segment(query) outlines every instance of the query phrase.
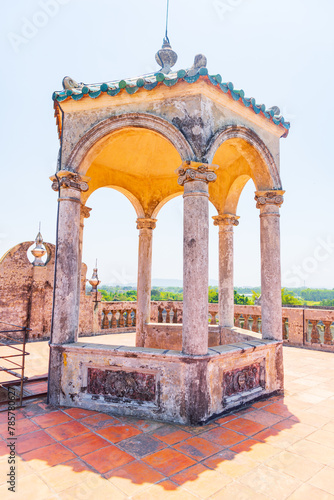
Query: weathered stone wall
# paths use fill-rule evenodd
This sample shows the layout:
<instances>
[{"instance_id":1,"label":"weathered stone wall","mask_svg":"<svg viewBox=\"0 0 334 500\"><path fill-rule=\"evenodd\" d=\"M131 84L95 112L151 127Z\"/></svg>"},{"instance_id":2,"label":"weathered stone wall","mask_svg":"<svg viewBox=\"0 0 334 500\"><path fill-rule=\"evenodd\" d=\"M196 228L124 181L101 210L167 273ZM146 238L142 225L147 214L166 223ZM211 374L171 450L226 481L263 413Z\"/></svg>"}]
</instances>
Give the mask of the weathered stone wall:
<instances>
[{"instance_id":1,"label":"weathered stone wall","mask_svg":"<svg viewBox=\"0 0 334 500\"><path fill-rule=\"evenodd\" d=\"M29 340L38 339L48 339L50 336L53 293L55 253L55 245L44 243L47 253L47 260L44 266L33 266L27 255L28 250L35 242L29 241L17 245L8 251L0 260L0 321L24 327L30 328ZM82 264L79 330L79 334L93 332L94 315L94 297L85 294L87 265ZM6 325L1 325L0 330L6 329Z\"/></svg>"}]
</instances>

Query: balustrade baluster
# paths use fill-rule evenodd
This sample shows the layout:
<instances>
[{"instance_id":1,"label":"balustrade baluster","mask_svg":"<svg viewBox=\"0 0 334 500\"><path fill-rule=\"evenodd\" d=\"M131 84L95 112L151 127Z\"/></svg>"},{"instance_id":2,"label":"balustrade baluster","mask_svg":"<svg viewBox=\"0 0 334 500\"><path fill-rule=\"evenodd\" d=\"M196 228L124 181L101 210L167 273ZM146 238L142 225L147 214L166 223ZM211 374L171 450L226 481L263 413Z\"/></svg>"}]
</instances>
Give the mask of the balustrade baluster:
<instances>
[{"instance_id":1,"label":"balustrade baluster","mask_svg":"<svg viewBox=\"0 0 334 500\"><path fill-rule=\"evenodd\" d=\"M177 323L177 309L175 308L173 308L174 315L173 316L173 323Z\"/></svg>"},{"instance_id":2,"label":"balustrade baluster","mask_svg":"<svg viewBox=\"0 0 334 500\"><path fill-rule=\"evenodd\" d=\"M170 323L170 310L172 309L168 308L168 310L166 307L166 321L164 322L169 323Z\"/></svg>"},{"instance_id":3,"label":"balustrade baluster","mask_svg":"<svg viewBox=\"0 0 334 500\"><path fill-rule=\"evenodd\" d=\"M119 327L123 327L125 326L124 322L125 324L124 317L124 310L120 310L119 325Z\"/></svg>"},{"instance_id":4,"label":"balustrade baluster","mask_svg":"<svg viewBox=\"0 0 334 500\"><path fill-rule=\"evenodd\" d=\"M249 315L243 314L244 320L243 329L249 330Z\"/></svg>"},{"instance_id":5,"label":"balustrade baluster","mask_svg":"<svg viewBox=\"0 0 334 500\"><path fill-rule=\"evenodd\" d=\"M102 329L109 329L109 316L108 318L109 310L108 312L105 308L103 311L103 318Z\"/></svg>"},{"instance_id":6,"label":"balustrade baluster","mask_svg":"<svg viewBox=\"0 0 334 500\"><path fill-rule=\"evenodd\" d=\"M257 315L252 315L253 322L252 325L252 330L253 332L257 332L259 331L258 324L259 316Z\"/></svg>"},{"instance_id":7,"label":"balustrade baluster","mask_svg":"<svg viewBox=\"0 0 334 500\"><path fill-rule=\"evenodd\" d=\"M159 306L158 309L158 323L163 323L163 310L162 306Z\"/></svg>"},{"instance_id":8,"label":"balustrade baluster","mask_svg":"<svg viewBox=\"0 0 334 500\"><path fill-rule=\"evenodd\" d=\"M318 320L310 320L311 324L312 324L311 339L311 343L320 343L320 337L318 327L317 329Z\"/></svg>"},{"instance_id":9,"label":"balustrade baluster","mask_svg":"<svg viewBox=\"0 0 334 500\"><path fill-rule=\"evenodd\" d=\"M328 345L332 345L333 343L332 337L331 328L332 321L323 321L324 327L325 327L324 334L324 344Z\"/></svg>"},{"instance_id":10,"label":"balustrade baluster","mask_svg":"<svg viewBox=\"0 0 334 500\"><path fill-rule=\"evenodd\" d=\"M284 318L283 316L282 321L282 336L283 340L288 340L288 333L286 324L287 318Z\"/></svg>"},{"instance_id":11,"label":"balustrade baluster","mask_svg":"<svg viewBox=\"0 0 334 500\"><path fill-rule=\"evenodd\" d=\"M111 311L112 316L111 321L111 328L117 328L117 324L116 311L114 310Z\"/></svg>"},{"instance_id":12,"label":"balustrade baluster","mask_svg":"<svg viewBox=\"0 0 334 500\"><path fill-rule=\"evenodd\" d=\"M131 309L126 311L126 325L127 327L131 327L132 325Z\"/></svg>"},{"instance_id":13,"label":"balustrade baluster","mask_svg":"<svg viewBox=\"0 0 334 500\"><path fill-rule=\"evenodd\" d=\"M241 327L240 322L240 317L241 315L240 314L236 314L234 315L235 319L235 327L241 328L239 327Z\"/></svg>"}]
</instances>

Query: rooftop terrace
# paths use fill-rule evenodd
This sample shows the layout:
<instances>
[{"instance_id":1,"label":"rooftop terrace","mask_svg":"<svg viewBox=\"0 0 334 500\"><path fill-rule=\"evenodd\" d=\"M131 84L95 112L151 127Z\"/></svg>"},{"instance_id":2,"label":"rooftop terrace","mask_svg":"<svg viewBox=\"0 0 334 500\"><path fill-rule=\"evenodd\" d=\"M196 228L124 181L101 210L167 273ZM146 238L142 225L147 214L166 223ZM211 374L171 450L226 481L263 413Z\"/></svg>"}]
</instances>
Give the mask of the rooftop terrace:
<instances>
[{"instance_id":1,"label":"rooftop terrace","mask_svg":"<svg viewBox=\"0 0 334 500\"><path fill-rule=\"evenodd\" d=\"M109 415L80 409L52 408L43 400L27 403L26 407L16 411L16 428L18 460L18 478L16 498L33 499L79 499L101 498L146 500L179 498L183 500L194 499L304 499L334 499L334 377L333 354L284 346L285 374L285 395L257 402L240 412L231 414L202 427L190 427ZM48 345L45 341L28 345L31 354L27 359L27 375L41 375L47 372ZM2 499L9 497L6 482L8 449L5 442L7 438L7 413L0 413L0 461L1 479L0 492ZM83 338L87 342L134 345L134 333Z\"/></svg>"}]
</instances>

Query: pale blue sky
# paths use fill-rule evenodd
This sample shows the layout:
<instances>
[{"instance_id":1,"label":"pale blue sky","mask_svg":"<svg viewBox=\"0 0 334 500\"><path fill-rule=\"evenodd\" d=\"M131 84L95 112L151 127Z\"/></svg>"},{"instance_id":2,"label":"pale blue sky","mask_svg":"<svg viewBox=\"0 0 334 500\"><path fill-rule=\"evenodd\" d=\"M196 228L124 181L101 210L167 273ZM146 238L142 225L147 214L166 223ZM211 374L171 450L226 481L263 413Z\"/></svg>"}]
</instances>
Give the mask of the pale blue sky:
<instances>
[{"instance_id":1,"label":"pale blue sky","mask_svg":"<svg viewBox=\"0 0 334 500\"><path fill-rule=\"evenodd\" d=\"M334 175L332 155L334 106L332 97L334 36L333 29L334 3L327 0L171 0L169 36L174 50L179 54L177 69L191 67L195 53L203 52L207 57L209 73L221 73L224 81L229 81L268 106L278 105L286 119L292 122L289 137L281 140L281 175L286 195L281 211L282 265L283 286L334 287L334 250L333 197ZM164 32L165 0L120 1L108 0L18 0L3 4L1 19L1 60L3 69L1 82L2 114L1 182L0 255L19 242L34 239L41 221L44 240L55 242L56 197L48 177L54 173L59 145L51 98L53 90L60 90L63 76L69 75L78 81L89 83L139 75L157 69L153 55L160 48ZM135 213L128 200L116 191L104 189L94 193L88 203L93 209L85 228L84 243L84 259L91 273L96 257L99 261L99 274L103 283L136 280L138 235L135 225ZM255 285L260 283L259 221L254 199L254 186L248 182L239 205L240 224L235 230L235 285ZM176 198L162 209L154 235L153 278L182 278L182 198ZM212 223L210 230L210 279L218 278L217 229Z\"/></svg>"}]
</instances>

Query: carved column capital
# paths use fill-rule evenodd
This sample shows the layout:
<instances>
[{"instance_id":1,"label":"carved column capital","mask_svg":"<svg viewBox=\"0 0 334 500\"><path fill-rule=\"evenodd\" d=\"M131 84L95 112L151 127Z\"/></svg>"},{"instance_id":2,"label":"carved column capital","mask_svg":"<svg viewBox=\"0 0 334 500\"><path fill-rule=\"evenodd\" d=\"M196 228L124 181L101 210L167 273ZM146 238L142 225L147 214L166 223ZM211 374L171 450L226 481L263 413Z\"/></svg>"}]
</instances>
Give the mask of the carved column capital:
<instances>
[{"instance_id":1,"label":"carved column capital","mask_svg":"<svg viewBox=\"0 0 334 500\"><path fill-rule=\"evenodd\" d=\"M90 217L90 213L92 209L93 208L90 208L84 205L82 205L81 208L81 216L83 219L88 218Z\"/></svg>"},{"instance_id":2,"label":"carved column capital","mask_svg":"<svg viewBox=\"0 0 334 500\"><path fill-rule=\"evenodd\" d=\"M285 192L284 190L268 190L266 191L259 191L255 192L255 201L257 202L256 207L260 209L267 205L275 205L279 208L281 206L284 200L283 196Z\"/></svg>"},{"instance_id":3,"label":"carved column capital","mask_svg":"<svg viewBox=\"0 0 334 500\"><path fill-rule=\"evenodd\" d=\"M213 182L218 178L214 171L218 169L218 166L206 164L198 162L193 162L189 161L184 163L174 172L179 175L178 180L178 184L182 186L186 183L192 181L202 181L208 183Z\"/></svg>"},{"instance_id":4,"label":"carved column capital","mask_svg":"<svg viewBox=\"0 0 334 500\"><path fill-rule=\"evenodd\" d=\"M147 218L138 218L136 222L137 224L137 229L151 229L151 230L155 229L156 225L157 219Z\"/></svg>"},{"instance_id":5,"label":"carved column capital","mask_svg":"<svg viewBox=\"0 0 334 500\"><path fill-rule=\"evenodd\" d=\"M57 173L57 176L51 176L50 179L52 182L52 189L57 192L59 188L68 188L80 191L81 192L86 192L89 188L88 183L90 178L74 172L62 170ZM57 178L58 177L59 181L58 182Z\"/></svg>"},{"instance_id":6,"label":"carved column capital","mask_svg":"<svg viewBox=\"0 0 334 500\"><path fill-rule=\"evenodd\" d=\"M214 216L212 217L214 221L214 225L217 226L238 226L239 224L239 220L237 220L241 217L235 215L229 214L221 214L223 215Z\"/></svg>"}]
</instances>

